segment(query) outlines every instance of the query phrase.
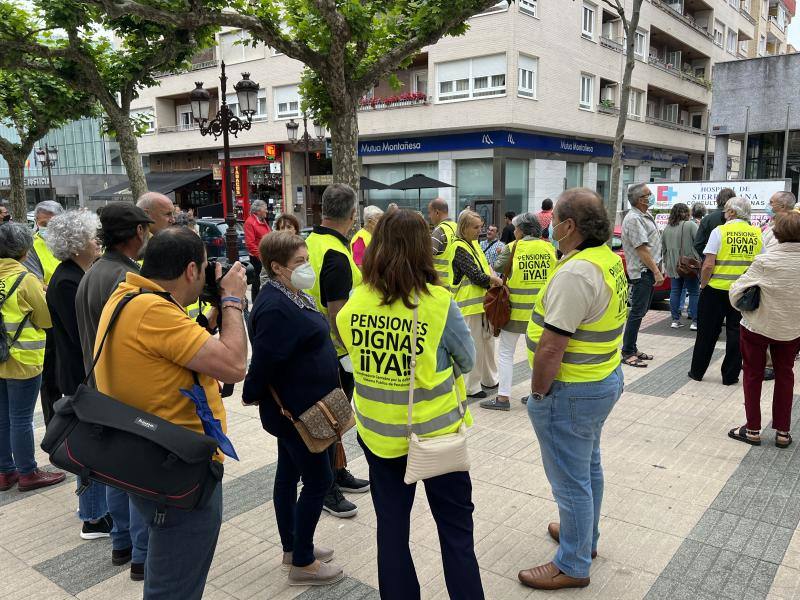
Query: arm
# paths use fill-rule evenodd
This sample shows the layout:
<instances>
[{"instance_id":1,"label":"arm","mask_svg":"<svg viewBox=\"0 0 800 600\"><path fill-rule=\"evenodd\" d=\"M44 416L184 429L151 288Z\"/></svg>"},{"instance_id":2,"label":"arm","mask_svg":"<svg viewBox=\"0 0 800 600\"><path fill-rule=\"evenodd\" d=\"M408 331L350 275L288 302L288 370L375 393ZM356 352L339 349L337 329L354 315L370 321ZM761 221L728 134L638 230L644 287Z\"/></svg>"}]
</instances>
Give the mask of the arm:
<instances>
[{"instance_id":1,"label":"arm","mask_svg":"<svg viewBox=\"0 0 800 600\"><path fill-rule=\"evenodd\" d=\"M705 246L708 241L708 223L707 218L704 217L701 221L694 238L694 249L698 257L702 257Z\"/></svg>"},{"instance_id":2,"label":"arm","mask_svg":"<svg viewBox=\"0 0 800 600\"><path fill-rule=\"evenodd\" d=\"M258 248L258 244L256 240L256 233L253 224L252 218L248 217L245 221L244 225L245 243L248 253L252 256L259 256Z\"/></svg>"},{"instance_id":3,"label":"arm","mask_svg":"<svg viewBox=\"0 0 800 600\"><path fill-rule=\"evenodd\" d=\"M320 292L322 300L328 311L328 319L331 330L337 339L341 342L336 323L336 316L349 298L352 287L352 275L351 268L346 256L339 252L328 251L323 259L320 276Z\"/></svg>"},{"instance_id":4,"label":"arm","mask_svg":"<svg viewBox=\"0 0 800 600\"><path fill-rule=\"evenodd\" d=\"M457 247L455 252L454 263L454 273L456 268L473 284L486 289L494 285L499 285L502 283L498 277L484 273L482 269L477 264L469 252L461 247Z\"/></svg>"},{"instance_id":5,"label":"arm","mask_svg":"<svg viewBox=\"0 0 800 600\"><path fill-rule=\"evenodd\" d=\"M53 294L52 312L58 315L68 334L76 343L80 344L79 331L75 307L78 285L78 281L70 279L62 279L57 288L49 287L48 294Z\"/></svg>"},{"instance_id":6,"label":"arm","mask_svg":"<svg viewBox=\"0 0 800 600\"><path fill-rule=\"evenodd\" d=\"M432 233L431 239L433 255L436 256L444 252L447 244L446 237L441 227L437 227Z\"/></svg>"},{"instance_id":7,"label":"arm","mask_svg":"<svg viewBox=\"0 0 800 600\"><path fill-rule=\"evenodd\" d=\"M30 322L36 327L40 329L47 329L52 327L50 315L47 305L44 291L41 281L34 276L30 275L26 275L21 283L17 292L18 296L18 301L23 312L30 312ZM27 303L27 310L25 306Z\"/></svg>"},{"instance_id":8,"label":"arm","mask_svg":"<svg viewBox=\"0 0 800 600\"><path fill-rule=\"evenodd\" d=\"M504 273L507 265L511 258L511 253L509 245L505 245L493 266L495 271L500 274Z\"/></svg>"},{"instance_id":9,"label":"arm","mask_svg":"<svg viewBox=\"0 0 800 600\"><path fill-rule=\"evenodd\" d=\"M363 238L359 238L353 245L352 251L353 253L353 259L355 263L359 268L362 267L366 246Z\"/></svg>"},{"instance_id":10,"label":"arm","mask_svg":"<svg viewBox=\"0 0 800 600\"><path fill-rule=\"evenodd\" d=\"M654 274L655 279L655 283L657 286L664 282L664 277L651 255L648 244L642 244L636 248L636 252L643 264Z\"/></svg>"},{"instance_id":11,"label":"arm","mask_svg":"<svg viewBox=\"0 0 800 600\"><path fill-rule=\"evenodd\" d=\"M711 253L705 255L705 258L702 265L700 277L700 289L704 288L708 283L712 276L716 260L716 254L709 254Z\"/></svg>"},{"instance_id":12,"label":"arm","mask_svg":"<svg viewBox=\"0 0 800 600\"><path fill-rule=\"evenodd\" d=\"M281 364L290 359L295 353L300 337L295 329L296 319L281 306L261 305L263 312L254 313L251 325L251 340L252 352L250 364L242 390L243 404L256 404L265 397L269 398L268 387L280 373Z\"/></svg>"},{"instance_id":13,"label":"arm","mask_svg":"<svg viewBox=\"0 0 800 600\"><path fill-rule=\"evenodd\" d=\"M536 350L531 387L532 391L543 394L548 393L560 368L563 356L570 338L559 334L549 329L545 329Z\"/></svg>"},{"instance_id":14,"label":"arm","mask_svg":"<svg viewBox=\"0 0 800 600\"><path fill-rule=\"evenodd\" d=\"M247 343L242 311L232 307L223 307L221 311L222 315L222 331L218 339L209 336L205 343L185 366L191 370L211 376L225 383L235 383L244 379L247 359ZM240 263L236 262L229 272L220 282L223 297L230 296L245 298L247 286L245 271ZM218 273L221 273L221 266L217 265Z\"/></svg>"},{"instance_id":15,"label":"arm","mask_svg":"<svg viewBox=\"0 0 800 600\"><path fill-rule=\"evenodd\" d=\"M457 368L462 373L468 373L473 369L475 361L475 348L470 332L458 307L454 300L451 301L442 338L441 344L445 349Z\"/></svg>"}]
</instances>

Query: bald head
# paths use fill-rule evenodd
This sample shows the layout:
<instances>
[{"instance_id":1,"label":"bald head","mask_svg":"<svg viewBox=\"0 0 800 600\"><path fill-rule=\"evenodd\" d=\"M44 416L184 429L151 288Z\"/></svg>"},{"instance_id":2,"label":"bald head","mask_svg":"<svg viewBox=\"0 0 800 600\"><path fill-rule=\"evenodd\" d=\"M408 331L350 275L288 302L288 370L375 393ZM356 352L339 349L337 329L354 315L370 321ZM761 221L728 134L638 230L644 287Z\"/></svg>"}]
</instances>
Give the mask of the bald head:
<instances>
[{"instance_id":1,"label":"bald head","mask_svg":"<svg viewBox=\"0 0 800 600\"><path fill-rule=\"evenodd\" d=\"M585 241L605 243L611 236L611 227L601 197L595 192L587 188L572 188L562 193L555 207L553 232L552 237L557 240L562 236L569 236L569 251Z\"/></svg>"},{"instance_id":2,"label":"bald head","mask_svg":"<svg viewBox=\"0 0 800 600\"><path fill-rule=\"evenodd\" d=\"M435 227L448 218L449 208L448 203L441 198L434 198L428 205L428 213L431 224Z\"/></svg>"},{"instance_id":3,"label":"bald head","mask_svg":"<svg viewBox=\"0 0 800 600\"><path fill-rule=\"evenodd\" d=\"M150 225L150 231L155 234L174 224L175 220L174 212L175 208L172 200L163 194L155 192L148 192L139 197L137 202L137 206L146 212L150 218L155 222Z\"/></svg>"}]
</instances>

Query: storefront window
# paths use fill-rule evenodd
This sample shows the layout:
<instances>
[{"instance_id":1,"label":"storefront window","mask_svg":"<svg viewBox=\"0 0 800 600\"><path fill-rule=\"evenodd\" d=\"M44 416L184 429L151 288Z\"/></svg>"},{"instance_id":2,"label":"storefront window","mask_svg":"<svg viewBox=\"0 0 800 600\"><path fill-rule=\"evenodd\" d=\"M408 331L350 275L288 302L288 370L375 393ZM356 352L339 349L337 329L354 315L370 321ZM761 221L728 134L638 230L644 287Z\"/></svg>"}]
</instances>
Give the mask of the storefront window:
<instances>
[{"instance_id":1,"label":"storefront window","mask_svg":"<svg viewBox=\"0 0 800 600\"><path fill-rule=\"evenodd\" d=\"M669 180L669 169L665 168L651 167L650 176L652 181L664 181Z\"/></svg>"},{"instance_id":2,"label":"storefront window","mask_svg":"<svg viewBox=\"0 0 800 600\"><path fill-rule=\"evenodd\" d=\"M457 208L456 215L469 206L475 207L475 202L493 200L493 159L480 159L478 160L460 160L456 161Z\"/></svg>"},{"instance_id":3,"label":"storefront window","mask_svg":"<svg viewBox=\"0 0 800 600\"><path fill-rule=\"evenodd\" d=\"M417 174L421 174L434 179L439 179L438 162L412 162L408 163L376 164L368 166L367 177L384 184L391 185ZM402 207L423 211L428 202L439 195L439 188L431 188L418 190L368 190L368 203L386 210L390 203L395 203Z\"/></svg>"},{"instance_id":4,"label":"storefront window","mask_svg":"<svg viewBox=\"0 0 800 600\"><path fill-rule=\"evenodd\" d=\"M502 212L514 211L517 215L528 211L528 168L529 164L528 160L507 159L505 169L505 205Z\"/></svg>"},{"instance_id":5,"label":"storefront window","mask_svg":"<svg viewBox=\"0 0 800 600\"><path fill-rule=\"evenodd\" d=\"M566 189L569 189L583 186L583 163L576 163L566 162Z\"/></svg>"},{"instance_id":6,"label":"storefront window","mask_svg":"<svg viewBox=\"0 0 800 600\"><path fill-rule=\"evenodd\" d=\"M249 191L248 199L251 205L256 200L262 200L267 203L268 209L268 219L271 223L276 214L280 209L282 201L282 182L281 175L270 173L270 169L271 165L247 166L247 180Z\"/></svg>"},{"instance_id":7,"label":"storefront window","mask_svg":"<svg viewBox=\"0 0 800 600\"><path fill-rule=\"evenodd\" d=\"M607 204L609 199L610 189L611 169L610 165L597 165L597 181L596 190L603 200L604 204Z\"/></svg>"}]
</instances>

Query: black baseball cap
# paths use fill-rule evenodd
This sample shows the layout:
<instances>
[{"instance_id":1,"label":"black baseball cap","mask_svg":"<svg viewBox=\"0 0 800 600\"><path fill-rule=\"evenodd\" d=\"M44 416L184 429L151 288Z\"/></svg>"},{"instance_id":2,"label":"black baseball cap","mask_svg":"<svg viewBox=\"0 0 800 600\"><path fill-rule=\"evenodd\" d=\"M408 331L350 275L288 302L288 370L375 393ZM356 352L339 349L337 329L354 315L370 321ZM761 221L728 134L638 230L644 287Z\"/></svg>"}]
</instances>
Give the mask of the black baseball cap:
<instances>
[{"instance_id":1,"label":"black baseball cap","mask_svg":"<svg viewBox=\"0 0 800 600\"><path fill-rule=\"evenodd\" d=\"M133 228L140 224L149 224L154 222L145 211L131 203L118 201L116 202L111 202L102 208L100 215L100 221L102 229L109 231Z\"/></svg>"}]
</instances>

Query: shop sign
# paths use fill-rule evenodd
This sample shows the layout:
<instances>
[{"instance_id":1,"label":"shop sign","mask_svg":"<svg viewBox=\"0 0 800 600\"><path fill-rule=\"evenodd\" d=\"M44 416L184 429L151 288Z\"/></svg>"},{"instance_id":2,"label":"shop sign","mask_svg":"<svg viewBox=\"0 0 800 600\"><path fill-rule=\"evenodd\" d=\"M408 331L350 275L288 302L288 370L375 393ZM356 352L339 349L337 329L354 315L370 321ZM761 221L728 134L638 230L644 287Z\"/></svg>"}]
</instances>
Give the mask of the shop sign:
<instances>
[{"instance_id":1,"label":"shop sign","mask_svg":"<svg viewBox=\"0 0 800 600\"><path fill-rule=\"evenodd\" d=\"M24 183L25 187L35 188L38 187L49 187L48 177L24 177ZM0 178L0 188L11 188L11 178Z\"/></svg>"},{"instance_id":2,"label":"shop sign","mask_svg":"<svg viewBox=\"0 0 800 600\"><path fill-rule=\"evenodd\" d=\"M282 170L281 169L282 164L279 162L269 163L270 173L273 174L281 174Z\"/></svg>"},{"instance_id":3,"label":"shop sign","mask_svg":"<svg viewBox=\"0 0 800 600\"><path fill-rule=\"evenodd\" d=\"M221 165L217 164L213 164L212 167L212 176L213 180L222 180L222 169Z\"/></svg>"},{"instance_id":4,"label":"shop sign","mask_svg":"<svg viewBox=\"0 0 800 600\"><path fill-rule=\"evenodd\" d=\"M737 196L749 200L754 211L765 211L771 196L778 191L785 191L790 189L790 180L737 180L735 181L677 182L660 182L650 184L651 191L656 195L655 210L668 210L677 203L684 203L690 207L696 203L701 203L710 209L716 208L716 197L720 190L725 187L733 189Z\"/></svg>"},{"instance_id":5,"label":"shop sign","mask_svg":"<svg viewBox=\"0 0 800 600\"><path fill-rule=\"evenodd\" d=\"M688 154L682 153L675 153L658 149L625 145L623 149L623 158L631 160L643 160L657 162L664 162L683 165L688 165Z\"/></svg>"},{"instance_id":6,"label":"shop sign","mask_svg":"<svg viewBox=\"0 0 800 600\"><path fill-rule=\"evenodd\" d=\"M613 149L610 144L573 138L564 138L527 133L498 130L492 130L426 137L389 139L383 140L367 140L359 142L359 156L450 151L499 147L600 157L612 157Z\"/></svg>"},{"instance_id":7,"label":"shop sign","mask_svg":"<svg viewBox=\"0 0 800 600\"><path fill-rule=\"evenodd\" d=\"M276 160L277 156L277 148L276 144L264 144L264 155L268 161L272 161Z\"/></svg>"},{"instance_id":8,"label":"shop sign","mask_svg":"<svg viewBox=\"0 0 800 600\"><path fill-rule=\"evenodd\" d=\"M309 179L310 181L310 185L317 186L326 186L334 184L334 179L332 174L328 174L326 175L311 175Z\"/></svg>"},{"instance_id":9,"label":"shop sign","mask_svg":"<svg viewBox=\"0 0 800 600\"><path fill-rule=\"evenodd\" d=\"M233 171L234 186L235 196L242 196L241 173L239 166L234 166Z\"/></svg>"}]
</instances>

